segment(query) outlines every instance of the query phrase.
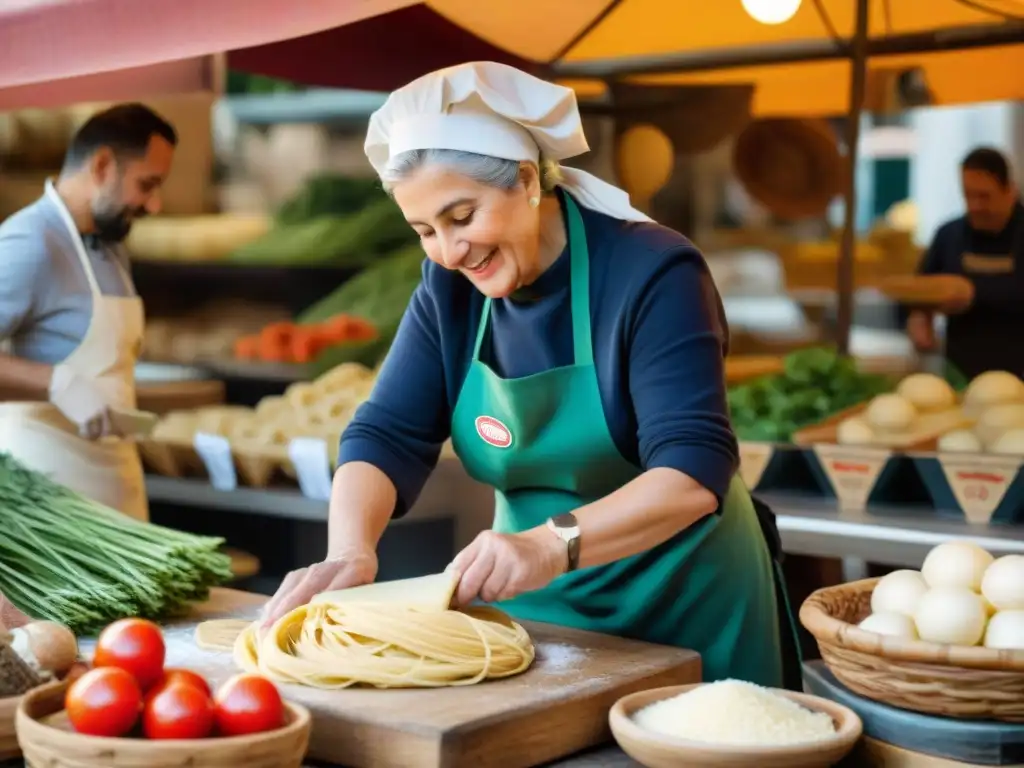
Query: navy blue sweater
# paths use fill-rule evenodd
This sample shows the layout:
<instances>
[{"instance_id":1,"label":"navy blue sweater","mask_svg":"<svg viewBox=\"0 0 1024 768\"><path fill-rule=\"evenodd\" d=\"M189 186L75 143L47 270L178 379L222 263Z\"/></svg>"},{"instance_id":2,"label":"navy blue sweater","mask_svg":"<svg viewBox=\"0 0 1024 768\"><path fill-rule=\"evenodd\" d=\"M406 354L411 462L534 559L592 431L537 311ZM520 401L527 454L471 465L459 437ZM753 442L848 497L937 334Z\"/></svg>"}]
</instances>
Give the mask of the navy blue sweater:
<instances>
[{"instance_id":1,"label":"navy blue sweater","mask_svg":"<svg viewBox=\"0 0 1024 768\"><path fill-rule=\"evenodd\" d=\"M580 206L589 244L593 351L604 414L611 436L623 456L641 468L670 467L685 473L723 499L738 464L737 442L728 421L724 377L728 330L721 301L702 255L685 237L656 224L623 222ZM425 260L422 283L414 293L370 399L360 407L342 437L338 463L361 461L377 466L391 479L398 491L397 516L412 507L437 461L441 445L450 435L451 416L471 359L484 298L464 276ZM570 259L568 248L534 283L506 299L492 302L491 342L481 352L482 359L502 378L517 378L573 363L570 299Z\"/></svg>"}]
</instances>

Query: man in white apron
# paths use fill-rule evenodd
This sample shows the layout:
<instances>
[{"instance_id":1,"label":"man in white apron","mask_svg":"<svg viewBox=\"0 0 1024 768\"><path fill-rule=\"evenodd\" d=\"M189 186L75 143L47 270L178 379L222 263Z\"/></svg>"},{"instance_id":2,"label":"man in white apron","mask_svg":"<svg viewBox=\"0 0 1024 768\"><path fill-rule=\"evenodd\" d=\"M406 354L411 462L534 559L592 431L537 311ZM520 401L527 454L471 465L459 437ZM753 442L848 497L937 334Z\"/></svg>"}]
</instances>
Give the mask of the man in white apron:
<instances>
[{"instance_id":1,"label":"man in white apron","mask_svg":"<svg viewBox=\"0 0 1024 768\"><path fill-rule=\"evenodd\" d=\"M59 179L47 182L42 197L0 224L0 341L6 342L6 354L0 354L0 452L8 452L26 465L93 499L136 518L148 519L148 507L141 465L135 444L117 433L111 413L136 408L134 370L143 338L144 311L131 279L123 242L136 218L160 211L160 189L169 172L178 137L171 125L140 104L124 104L99 113L88 120L72 138Z\"/></svg>"}]
</instances>

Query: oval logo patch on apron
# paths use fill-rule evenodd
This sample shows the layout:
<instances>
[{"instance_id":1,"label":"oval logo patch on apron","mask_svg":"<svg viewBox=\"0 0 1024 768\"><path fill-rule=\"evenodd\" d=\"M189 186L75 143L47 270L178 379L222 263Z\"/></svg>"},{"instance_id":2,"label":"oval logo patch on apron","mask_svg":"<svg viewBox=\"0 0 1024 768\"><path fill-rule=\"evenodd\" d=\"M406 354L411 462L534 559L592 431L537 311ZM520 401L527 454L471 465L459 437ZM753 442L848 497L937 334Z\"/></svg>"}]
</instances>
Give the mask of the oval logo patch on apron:
<instances>
[{"instance_id":1,"label":"oval logo patch on apron","mask_svg":"<svg viewBox=\"0 0 1024 768\"><path fill-rule=\"evenodd\" d=\"M502 448L508 448L512 443L512 435L510 431L501 421L489 416L478 416L475 421L475 425L478 433L482 440L495 447Z\"/></svg>"}]
</instances>

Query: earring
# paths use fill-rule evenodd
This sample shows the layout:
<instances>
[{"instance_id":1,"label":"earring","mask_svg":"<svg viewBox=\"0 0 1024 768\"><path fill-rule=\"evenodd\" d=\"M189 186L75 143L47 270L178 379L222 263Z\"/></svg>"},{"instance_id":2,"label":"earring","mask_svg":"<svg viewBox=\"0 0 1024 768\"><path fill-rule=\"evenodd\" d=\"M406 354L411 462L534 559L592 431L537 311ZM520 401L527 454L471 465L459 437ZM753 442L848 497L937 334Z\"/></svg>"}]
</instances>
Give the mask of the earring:
<instances>
[{"instance_id":1,"label":"earring","mask_svg":"<svg viewBox=\"0 0 1024 768\"><path fill-rule=\"evenodd\" d=\"M540 201L540 197L534 196L529 198L529 203L530 207L535 208L539 207Z\"/></svg>"}]
</instances>

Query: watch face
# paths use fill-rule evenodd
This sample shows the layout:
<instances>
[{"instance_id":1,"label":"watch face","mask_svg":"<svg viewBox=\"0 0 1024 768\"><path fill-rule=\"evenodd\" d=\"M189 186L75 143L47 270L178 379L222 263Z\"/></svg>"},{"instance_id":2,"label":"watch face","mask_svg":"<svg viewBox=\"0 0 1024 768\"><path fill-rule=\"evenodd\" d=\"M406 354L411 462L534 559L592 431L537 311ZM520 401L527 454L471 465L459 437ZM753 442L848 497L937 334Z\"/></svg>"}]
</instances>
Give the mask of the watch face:
<instances>
[{"instance_id":1,"label":"watch face","mask_svg":"<svg viewBox=\"0 0 1024 768\"><path fill-rule=\"evenodd\" d=\"M563 514L557 515L551 518L552 522L556 527L563 528L572 528L577 527L578 524L575 516L570 513L565 513Z\"/></svg>"}]
</instances>

